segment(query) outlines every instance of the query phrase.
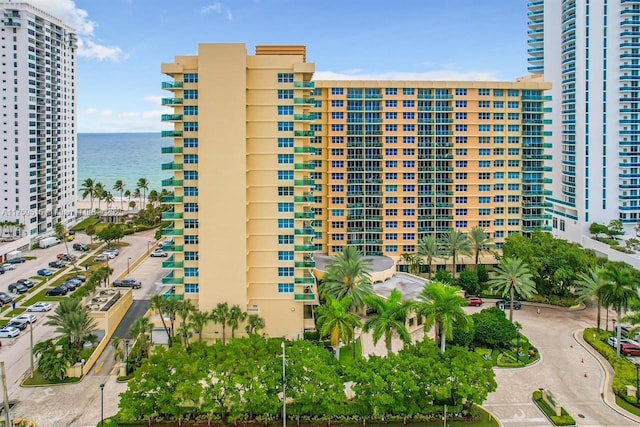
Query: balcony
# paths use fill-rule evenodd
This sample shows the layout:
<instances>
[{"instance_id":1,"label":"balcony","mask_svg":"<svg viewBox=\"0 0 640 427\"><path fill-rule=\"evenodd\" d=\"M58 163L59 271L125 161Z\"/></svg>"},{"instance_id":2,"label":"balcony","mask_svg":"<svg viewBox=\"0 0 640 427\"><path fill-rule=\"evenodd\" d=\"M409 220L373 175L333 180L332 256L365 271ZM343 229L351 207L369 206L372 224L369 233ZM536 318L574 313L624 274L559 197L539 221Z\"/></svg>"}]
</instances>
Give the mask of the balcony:
<instances>
[{"instance_id":1,"label":"balcony","mask_svg":"<svg viewBox=\"0 0 640 427\"><path fill-rule=\"evenodd\" d=\"M183 135L183 131L179 130L165 130L161 131L161 136L164 137L182 137Z\"/></svg>"},{"instance_id":2,"label":"balcony","mask_svg":"<svg viewBox=\"0 0 640 427\"><path fill-rule=\"evenodd\" d=\"M166 196L162 197L162 203L173 204L179 204L183 202L183 197L181 196Z\"/></svg>"},{"instance_id":3,"label":"balcony","mask_svg":"<svg viewBox=\"0 0 640 427\"><path fill-rule=\"evenodd\" d=\"M294 250L297 252L310 252L315 251L315 245L311 245L307 244L309 245L296 245L294 246Z\"/></svg>"},{"instance_id":4,"label":"balcony","mask_svg":"<svg viewBox=\"0 0 640 427\"><path fill-rule=\"evenodd\" d=\"M297 121L315 121L317 118L315 114L295 114L294 116L294 120Z\"/></svg>"},{"instance_id":5,"label":"balcony","mask_svg":"<svg viewBox=\"0 0 640 427\"><path fill-rule=\"evenodd\" d=\"M294 147L294 153L297 154L310 154L314 155L318 153L317 149L313 147Z\"/></svg>"},{"instance_id":6,"label":"balcony","mask_svg":"<svg viewBox=\"0 0 640 427\"><path fill-rule=\"evenodd\" d=\"M164 236L180 236L184 234L184 230L180 229L170 228L165 228L161 230L161 235Z\"/></svg>"},{"instance_id":7,"label":"balcony","mask_svg":"<svg viewBox=\"0 0 640 427\"><path fill-rule=\"evenodd\" d=\"M183 148L181 147L167 146L169 147L161 147L161 154L182 154L183 152Z\"/></svg>"},{"instance_id":8,"label":"balcony","mask_svg":"<svg viewBox=\"0 0 640 427\"><path fill-rule=\"evenodd\" d=\"M171 122L182 121L183 119L183 115L181 114L164 114L162 115L161 116L161 121L166 122Z\"/></svg>"},{"instance_id":9,"label":"balcony","mask_svg":"<svg viewBox=\"0 0 640 427\"><path fill-rule=\"evenodd\" d=\"M294 297L296 301L313 301L316 299L316 295L313 293L304 293L300 294L296 293Z\"/></svg>"},{"instance_id":10,"label":"balcony","mask_svg":"<svg viewBox=\"0 0 640 427\"><path fill-rule=\"evenodd\" d=\"M294 233L295 235L310 236L315 236L315 231L313 228L309 227L301 229L295 229Z\"/></svg>"},{"instance_id":11,"label":"balcony","mask_svg":"<svg viewBox=\"0 0 640 427\"><path fill-rule=\"evenodd\" d=\"M313 98L295 98L294 100L294 104L299 105L315 105L315 99Z\"/></svg>"},{"instance_id":12,"label":"balcony","mask_svg":"<svg viewBox=\"0 0 640 427\"><path fill-rule=\"evenodd\" d=\"M311 179L303 179L301 180L295 180L294 183L295 186L311 186L311 187L315 186L315 181Z\"/></svg>"},{"instance_id":13,"label":"balcony","mask_svg":"<svg viewBox=\"0 0 640 427\"><path fill-rule=\"evenodd\" d=\"M164 245L162 249L166 252L182 252L184 249L184 247L180 245L174 245L168 246Z\"/></svg>"},{"instance_id":14,"label":"balcony","mask_svg":"<svg viewBox=\"0 0 640 427\"><path fill-rule=\"evenodd\" d=\"M167 90L171 90L183 88L183 82L179 81L174 81L176 82L162 82L161 87L162 89Z\"/></svg>"},{"instance_id":15,"label":"balcony","mask_svg":"<svg viewBox=\"0 0 640 427\"><path fill-rule=\"evenodd\" d=\"M179 163L171 162L167 163L163 163L161 166L161 169L164 170L181 170L183 169L183 165Z\"/></svg>"},{"instance_id":16,"label":"balcony","mask_svg":"<svg viewBox=\"0 0 640 427\"><path fill-rule=\"evenodd\" d=\"M177 268L183 268L184 262L180 261L175 261L172 256L171 258L162 262L162 268L174 269Z\"/></svg>"},{"instance_id":17,"label":"balcony","mask_svg":"<svg viewBox=\"0 0 640 427\"><path fill-rule=\"evenodd\" d=\"M183 213L181 212L163 212L161 216L162 220L175 220L182 219L183 217Z\"/></svg>"},{"instance_id":18,"label":"balcony","mask_svg":"<svg viewBox=\"0 0 640 427\"><path fill-rule=\"evenodd\" d=\"M294 213L294 218L299 219L314 219L315 217L315 213L313 212L298 212Z\"/></svg>"},{"instance_id":19,"label":"balcony","mask_svg":"<svg viewBox=\"0 0 640 427\"><path fill-rule=\"evenodd\" d=\"M313 163L297 163L294 165L294 169L297 170L307 170L312 171L310 170L315 170L315 164Z\"/></svg>"},{"instance_id":20,"label":"balcony","mask_svg":"<svg viewBox=\"0 0 640 427\"><path fill-rule=\"evenodd\" d=\"M296 261L294 265L298 268L315 268L316 265L314 261Z\"/></svg>"},{"instance_id":21,"label":"balcony","mask_svg":"<svg viewBox=\"0 0 640 427\"><path fill-rule=\"evenodd\" d=\"M302 203L306 202L309 203L313 203L315 202L315 198L316 197L307 195L305 196L295 196L294 199L295 202Z\"/></svg>"},{"instance_id":22,"label":"balcony","mask_svg":"<svg viewBox=\"0 0 640 427\"><path fill-rule=\"evenodd\" d=\"M183 186L183 180L177 180L172 177L172 178L162 180L160 184L164 187L179 187Z\"/></svg>"},{"instance_id":23,"label":"balcony","mask_svg":"<svg viewBox=\"0 0 640 427\"><path fill-rule=\"evenodd\" d=\"M174 277L173 273L169 275L162 278L162 283L168 285L180 285L184 283L184 279L182 278L178 278Z\"/></svg>"},{"instance_id":24,"label":"balcony","mask_svg":"<svg viewBox=\"0 0 640 427\"><path fill-rule=\"evenodd\" d=\"M183 99L181 98L162 98L161 103L161 105L165 106L169 106L182 105L183 103Z\"/></svg>"},{"instance_id":25,"label":"balcony","mask_svg":"<svg viewBox=\"0 0 640 427\"><path fill-rule=\"evenodd\" d=\"M311 89L315 88L315 82L305 82L298 81L294 82L294 88L307 88Z\"/></svg>"},{"instance_id":26,"label":"balcony","mask_svg":"<svg viewBox=\"0 0 640 427\"><path fill-rule=\"evenodd\" d=\"M295 280L295 284L314 284L316 283L316 279L312 276L307 276L309 277L296 277Z\"/></svg>"},{"instance_id":27,"label":"balcony","mask_svg":"<svg viewBox=\"0 0 640 427\"><path fill-rule=\"evenodd\" d=\"M294 137L313 137L315 136L315 132L313 131L294 131Z\"/></svg>"}]
</instances>

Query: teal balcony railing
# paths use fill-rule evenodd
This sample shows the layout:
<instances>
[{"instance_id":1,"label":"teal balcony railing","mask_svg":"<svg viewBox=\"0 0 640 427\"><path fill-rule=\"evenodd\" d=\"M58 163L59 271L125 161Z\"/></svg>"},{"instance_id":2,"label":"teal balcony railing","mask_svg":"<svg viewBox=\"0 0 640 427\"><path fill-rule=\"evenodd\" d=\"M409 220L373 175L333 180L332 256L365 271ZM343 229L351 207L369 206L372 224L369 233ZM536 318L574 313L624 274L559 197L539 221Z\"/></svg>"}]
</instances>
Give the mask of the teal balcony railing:
<instances>
[{"instance_id":1,"label":"teal balcony railing","mask_svg":"<svg viewBox=\"0 0 640 427\"><path fill-rule=\"evenodd\" d=\"M161 147L161 154L181 154L183 153L183 149L182 147L168 146L166 147Z\"/></svg>"},{"instance_id":2,"label":"teal balcony railing","mask_svg":"<svg viewBox=\"0 0 640 427\"><path fill-rule=\"evenodd\" d=\"M161 103L161 105L166 106L180 105L183 104L183 99L181 98L162 98Z\"/></svg>"},{"instance_id":3,"label":"teal balcony railing","mask_svg":"<svg viewBox=\"0 0 640 427\"><path fill-rule=\"evenodd\" d=\"M183 197L181 196L166 196L162 197L162 203L173 204L182 203L183 201Z\"/></svg>"},{"instance_id":4,"label":"teal balcony railing","mask_svg":"<svg viewBox=\"0 0 640 427\"><path fill-rule=\"evenodd\" d=\"M161 87L161 88L166 90L179 89L183 87L183 82L179 81L175 81L173 82L162 82Z\"/></svg>"},{"instance_id":5,"label":"teal balcony railing","mask_svg":"<svg viewBox=\"0 0 640 427\"><path fill-rule=\"evenodd\" d=\"M312 301L316 299L316 295L313 293L304 293L300 294L295 294L294 299L300 301Z\"/></svg>"},{"instance_id":6,"label":"teal balcony railing","mask_svg":"<svg viewBox=\"0 0 640 427\"><path fill-rule=\"evenodd\" d=\"M161 235L164 236L180 236L184 234L184 230L180 229L170 228L165 228L161 230Z\"/></svg>"},{"instance_id":7,"label":"teal balcony railing","mask_svg":"<svg viewBox=\"0 0 640 427\"><path fill-rule=\"evenodd\" d=\"M183 133L183 131L179 130L163 130L165 131L161 131L161 136L164 137L182 137Z\"/></svg>"},{"instance_id":8,"label":"teal balcony railing","mask_svg":"<svg viewBox=\"0 0 640 427\"><path fill-rule=\"evenodd\" d=\"M175 220L182 219L183 217L183 213L181 212L163 212L161 216L162 220Z\"/></svg>"},{"instance_id":9,"label":"teal balcony railing","mask_svg":"<svg viewBox=\"0 0 640 427\"><path fill-rule=\"evenodd\" d=\"M179 187L183 186L183 180L179 180L175 179L173 177L169 179L165 179L161 181L161 185L164 187Z\"/></svg>"},{"instance_id":10,"label":"teal balcony railing","mask_svg":"<svg viewBox=\"0 0 640 427\"><path fill-rule=\"evenodd\" d=\"M181 170L183 169L183 165L179 163L171 162L167 163L165 163L161 165L161 169L164 170Z\"/></svg>"},{"instance_id":11,"label":"teal balcony railing","mask_svg":"<svg viewBox=\"0 0 640 427\"><path fill-rule=\"evenodd\" d=\"M181 114L165 114L161 115L161 121L168 122L182 121L183 117L183 115Z\"/></svg>"}]
</instances>

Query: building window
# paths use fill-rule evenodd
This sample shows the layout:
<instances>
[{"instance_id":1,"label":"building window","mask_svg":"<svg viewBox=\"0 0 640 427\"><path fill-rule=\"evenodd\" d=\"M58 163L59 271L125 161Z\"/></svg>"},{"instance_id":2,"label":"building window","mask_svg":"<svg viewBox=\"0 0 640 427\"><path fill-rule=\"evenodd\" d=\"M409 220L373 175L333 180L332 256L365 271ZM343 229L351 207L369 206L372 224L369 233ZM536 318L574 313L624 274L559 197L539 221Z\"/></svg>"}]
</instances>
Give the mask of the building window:
<instances>
[{"instance_id":1,"label":"building window","mask_svg":"<svg viewBox=\"0 0 640 427\"><path fill-rule=\"evenodd\" d=\"M184 285L184 289L185 293L199 293L199 284L194 284L190 283Z\"/></svg>"},{"instance_id":2,"label":"building window","mask_svg":"<svg viewBox=\"0 0 640 427\"><path fill-rule=\"evenodd\" d=\"M198 261L199 259L199 253L194 251L185 251L184 253L184 257L185 261Z\"/></svg>"},{"instance_id":3,"label":"building window","mask_svg":"<svg viewBox=\"0 0 640 427\"><path fill-rule=\"evenodd\" d=\"M184 163L187 164L198 164L198 155L194 154L185 154L184 157Z\"/></svg>"},{"instance_id":4,"label":"building window","mask_svg":"<svg viewBox=\"0 0 640 427\"><path fill-rule=\"evenodd\" d=\"M292 235L278 235L278 244L283 245L287 245L294 244L294 236Z\"/></svg>"},{"instance_id":5,"label":"building window","mask_svg":"<svg viewBox=\"0 0 640 427\"><path fill-rule=\"evenodd\" d=\"M197 203L185 203L184 206L184 212L189 213L197 213L199 208Z\"/></svg>"},{"instance_id":6,"label":"building window","mask_svg":"<svg viewBox=\"0 0 640 427\"><path fill-rule=\"evenodd\" d=\"M198 74L196 73L185 73L184 76L184 83L198 83Z\"/></svg>"},{"instance_id":7,"label":"building window","mask_svg":"<svg viewBox=\"0 0 640 427\"><path fill-rule=\"evenodd\" d=\"M194 187L190 186L188 187L184 187L184 196L190 197L194 197L198 196L198 187Z\"/></svg>"},{"instance_id":8,"label":"building window","mask_svg":"<svg viewBox=\"0 0 640 427\"><path fill-rule=\"evenodd\" d=\"M293 180L294 178L294 171L285 171L281 170L279 171L278 172L278 180Z\"/></svg>"},{"instance_id":9,"label":"building window","mask_svg":"<svg viewBox=\"0 0 640 427\"><path fill-rule=\"evenodd\" d=\"M294 106L290 105L292 106L279 106L277 107L278 111L278 115L282 116L286 116L293 115L294 113Z\"/></svg>"},{"instance_id":10,"label":"building window","mask_svg":"<svg viewBox=\"0 0 640 427\"><path fill-rule=\"evenodd\" d=\"M281 261L293 261L294 259L294 251L278 251L278 260Z\"/></svg>"},{"instance_id":11,"label":"building window","mask_svg":"<svg viewBox=\"0 0 640 427\"><path fill-rule=\"evenodd\" d=\"M278 221L278 228L281 229L293 229L294 227L294 220L292 219L287 219L279 218Z\"/></svg>"},{"instance_id":12,"label":"building window","mask_svg":"<svg viewBox=\"0 0 640 427\"><path fill-rule=\"evenodd\" d=\"M187 277L198 277L199 275L199 269L196 267L188 267L184 268L184 276Z\"/></svg>"},{"instance_id":13,"label":"building window","mask_svg":"<svg viewBox=\"0 0 640 427\"><path fill-rule=\"evenodd\" d=\"M293 83L294 81L294 74L292 73L278 73L277 79L278 77L278 83Z\"/></svg>"},{"instance_id":14,"label":"building window","mask_svg":"<svg viewBox=\"0 0 640 427\"><path fill-rule=\"evenodd\" d=\"M279 213L283 213L294 212L294 203L290 202L287 202L283 203L278 203L278 211Z\"/></svg>"},{"instance_id":15,"label":"building window","mask_svg":"<svg viewBox=\"0 0 640 427\"><path fill-rule=\"evenodd\" d=\"M278 90L278 99L293 99L294 97L294 90L290 90L288 89L286 90Z\"/></svg>"},{"instance_id":16,"label":"building window","mask_svg":"<svg viewBox=\"0 0 640 427\"><path fill-rule=\"evenodd\" d=\"M198 148L198 138L184 138L184 148Z\"/></svg>"},{"instance_id":17,"label":"building window","mask_svg":"<svg viewBox=\"0 0 640 427\"><path fill-rule=\"evenodd\" d=\"M187 116L197 116L198 114L198 106L184 106L184 115Z\"/></svg>"},{"instance_id":18,"label":"building window","mask_svg":"<svg viewBox=\"0 0 640 427\"><path fill-rule=\"evenodd\" d=\"M386 88L385 91L385 95L393 96L397 95L397 88Z\"/></svg>"},{"instance_id":19,"label":"building window","mask_svg":"<svg viewBox=\"0 0 640 427\"><path fill-rule=\"evenodd\" d=\"M197 100L198 98L198 90L190 89L186 90L184 90L184 99L191 100Z\"/></svg>"},{"instance_id":20,"label":"building window","mask_svg":"<svg viewBox=\"0 0 640 427\"><path fill-rule=\"evenodd\" d=\"M343 95L344 93L344 89L342 88L331 88L331 94L334 95Z\"/></svg>"},{"instance_id":21,"label":"building window","mask_svg":"<svg viewBox=\"0 0 640 427\"><path fill-rule=\"evenodd\" d=\"M294 129L294 123L292 122L278 122L278 131L287 132L293 131Z\"/></svg>"},{"instance_id":22,"label":"building window","mask_svg":"<svg viewBox=\"0 0 640 427\"><path fill-rule=\"evenodd\" d=\"M294 293L294 289L295 285L294 284L286 283L279 283L278 286L278 293Z\"/></svg>"}]
</instances>

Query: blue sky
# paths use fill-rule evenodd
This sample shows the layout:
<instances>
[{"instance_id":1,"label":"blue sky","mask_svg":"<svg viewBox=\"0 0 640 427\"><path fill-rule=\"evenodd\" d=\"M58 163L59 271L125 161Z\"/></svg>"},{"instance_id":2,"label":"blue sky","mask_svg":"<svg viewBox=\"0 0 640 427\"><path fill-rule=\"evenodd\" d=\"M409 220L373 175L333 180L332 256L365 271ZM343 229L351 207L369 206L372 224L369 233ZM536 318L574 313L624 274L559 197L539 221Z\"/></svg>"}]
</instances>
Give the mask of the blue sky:
<instances>
[{"instance_id":1,"label":"blue sky","mask_svg":"<svg viewBox=\"0 0 640 427\"><path fill-rule=\"evenodd\" d=\"M526 0L398 0L393 2L373 0L324 0L320 1L276 0L27 0L78 28L80 43L78 66L78 128L80 132L152 132L169 128L159 120L165 111L159 100L170 93L160 90L161 82L170 79L159 72L161 63L173 62L175 55L196 54L199 43L246 43L249 53L253 54L256 44L303 44L307 46L307 60L316 64L316 79L489 80L511 80L527 74L526 33Z\"/></svg>"}]
</instances>

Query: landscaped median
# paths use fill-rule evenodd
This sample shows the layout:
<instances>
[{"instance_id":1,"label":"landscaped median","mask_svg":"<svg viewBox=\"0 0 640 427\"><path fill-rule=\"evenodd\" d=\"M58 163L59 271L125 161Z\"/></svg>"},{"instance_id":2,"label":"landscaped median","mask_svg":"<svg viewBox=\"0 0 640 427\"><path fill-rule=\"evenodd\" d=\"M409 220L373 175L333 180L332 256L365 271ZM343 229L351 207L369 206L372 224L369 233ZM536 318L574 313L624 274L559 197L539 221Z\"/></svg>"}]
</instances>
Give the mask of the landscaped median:
<instances>
[{"instance_id":1,"label":"landscaped median","mask_svg":"<svg viewBox=\"0 0 640 427\"><path fill-rule=\"evenodd\" d=\"M550 392L542 390L538 390L533 393L533 398L534 402L544 413L547 418L556 426L565 426L576 425L576 421L567 412L563 407L556 405Z\"/></svg>"},{"instance_id":2,"label":"landscaped median","mask_svg":"<svg viewBox=\"0 0 640 427\"><path fill-rule=\"evenodd\" d=\"M637 387L637 369L634 363L626 357L616 355L616 350L607 343L607 339L614 335L610 332L591 328L586 328L583 333L583 338L608 361L614 370L613 384L612 385L613 391L616 396L616 402L623 401L627 405L619 405L628 411L636 415L640 415L640 407L637 403L637 396L628 396L627 389L628 386Z\"/></svg>"}]
</instances>

